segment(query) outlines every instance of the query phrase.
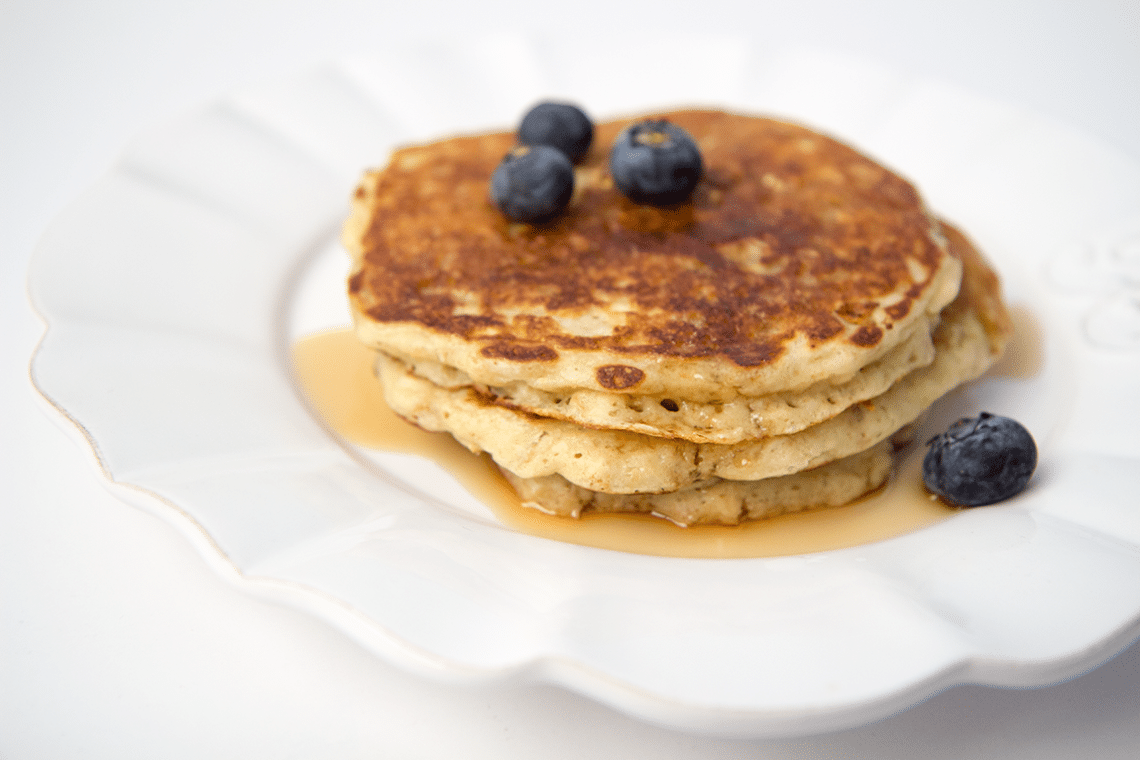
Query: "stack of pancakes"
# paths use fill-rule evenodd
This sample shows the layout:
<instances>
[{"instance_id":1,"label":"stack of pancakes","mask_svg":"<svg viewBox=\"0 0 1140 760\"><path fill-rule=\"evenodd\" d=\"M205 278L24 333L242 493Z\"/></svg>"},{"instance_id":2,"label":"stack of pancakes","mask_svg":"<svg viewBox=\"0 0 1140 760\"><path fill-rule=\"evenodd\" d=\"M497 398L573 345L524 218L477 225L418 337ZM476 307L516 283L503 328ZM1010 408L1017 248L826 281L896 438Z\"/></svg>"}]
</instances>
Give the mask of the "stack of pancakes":
<instances>
[{"instance_id":1,"label":"stack of pancakes","mask_svg":"<svg viewBox=\"0 0 1140 760\"><path fill-rule=\"evenodd\" d=\"M962 234L931 216L911 184L841 143L795 124L713 111L681 111L658 115L686 129L701 147L706 173L689 202L669 209L634 204L613 187L607 164L608 147L627 120L598 125L594 147L576 171L576 192L566 212L546 225L513 224L487 198L488 178L515 140L511 133L468 136L397 150L385 169L367 174L357 190L343 240L355 259L349 291L357 335L378 351L377 374L392 410L424 429L448 432L471 450L488 452L527 504L554 514L579 515L583 510L652 512L681 524L738 522L796 510L844 504L881 486L892 472L892 444L939 396L984 372L1000 356L1010 329L996 277Z\"/></svg>"}]
</instances>

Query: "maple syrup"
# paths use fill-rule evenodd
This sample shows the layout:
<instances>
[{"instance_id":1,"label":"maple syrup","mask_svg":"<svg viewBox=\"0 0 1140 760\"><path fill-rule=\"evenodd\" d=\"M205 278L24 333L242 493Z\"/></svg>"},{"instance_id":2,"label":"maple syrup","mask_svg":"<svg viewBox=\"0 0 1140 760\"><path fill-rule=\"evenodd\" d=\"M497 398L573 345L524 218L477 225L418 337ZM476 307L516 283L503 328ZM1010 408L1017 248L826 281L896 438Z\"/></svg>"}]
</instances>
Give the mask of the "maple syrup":
<instances>
[{"instance_id":1,"label":"maple syrup","mask_svg":"<svg viewBox=\"0 0 1140 760\"><path fill-rule=\"evenodd\" d=\"M352 444L367 448L414 454L430 458L448 471L491 511L502 524L514 530L559 541L633 553L675 557L714 558L767 557L811 553L855 546L898 536L944 520L956 511L937 500L922 486L921 463L925 448L913 444L898 455L895 474L887 484L872 494L843 507L797 513L731 526L678 526L658 517L634 514L585 514L578 518L558 517L525 507L487 455L474 455L445 433L430 433L406 422L387 407L373 369L374 355L346 328L305 337L293 346L293 365L302 388L313 408L332 430ZM1032 376L1041 366L1040 332L1028 309L1011 309L1015 330L1005 357L991 372L1005 377L1024 378Z\"/></svg>"},{"instance_id":2,"label":"maple syrup","mask_svg":"<svg viewBox=\"0 0 1140 760\"><path fill-rule=\"evenodd\" d=\"M1023 380L1030 379L1040 372L1044 364L1044 338L1040 324L1028 308L1021 306L1012 306L1008 309L1013 327L1011 338L1001 359L988 371L988 375Z\"/></svg>"}]
</instances>

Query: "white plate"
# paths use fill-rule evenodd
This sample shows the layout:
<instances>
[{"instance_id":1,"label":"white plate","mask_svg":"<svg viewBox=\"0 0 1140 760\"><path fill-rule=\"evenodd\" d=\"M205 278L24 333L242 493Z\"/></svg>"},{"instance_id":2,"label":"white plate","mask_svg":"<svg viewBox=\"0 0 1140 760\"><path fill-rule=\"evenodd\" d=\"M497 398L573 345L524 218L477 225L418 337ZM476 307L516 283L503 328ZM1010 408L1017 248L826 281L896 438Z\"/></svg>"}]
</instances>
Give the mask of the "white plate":
<instances>
[{"instance_id":1,"label":"white plate","mask_svg":"<svg viewBox=\"0 0 1140 760\"><path fill-rule=\"evenodd\" d=\"M683 729L764 736L820 732L879 718L957 683L1036 686L1071 677L1108 659L1140 630L1140 393L1140 169L1080 136L954 89L811 52L759 53L731 40L685 40L689 54L676 63L660 49L591 51L504 37L446 50L412 49L326 66L218 103L140 139L110 173L52 226L33 261L29 290L48 327L32 366L36 387L88 440L115 492L181 527L218 569L244 589L307 609L400 666L457 681L535 678L552 681L654 722ZM1012 302L1032 311L1047 335L1044 371L1029 381L987 378L943 405L944 416L987 410L1020 418L1037 437L1043 458L1031 490L1003 505L968 512L911 535L852 549L779 559L681 561L590 549L517 534L494 523L447 477L404 459L378 464L343 445L308 413L288 369L287 348L297 334L347 321L340 290L344 261L335 240L353 183L364 166L381 164L393 143L512 123L531 102L546 95L572 98L597 116L696 102L780 114L826 129L869 151L917 181L936 211L966 229L998 263Z\"/></svg>"}]
</instances>

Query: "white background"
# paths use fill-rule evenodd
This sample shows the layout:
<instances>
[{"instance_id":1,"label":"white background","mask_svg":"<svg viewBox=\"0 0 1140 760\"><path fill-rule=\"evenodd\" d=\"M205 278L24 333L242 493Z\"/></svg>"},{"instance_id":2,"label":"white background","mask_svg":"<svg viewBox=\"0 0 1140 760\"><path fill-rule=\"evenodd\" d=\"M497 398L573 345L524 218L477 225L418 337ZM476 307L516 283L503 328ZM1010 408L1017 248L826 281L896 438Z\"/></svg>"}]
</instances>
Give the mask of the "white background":
<instances>
[{"instance_id":1,"label":"white background","mask_svg":"<svg viewBox=\"0 0 1140 760\"><path fill-rule=\"evenodd\" d=\"M23 293L27 261L46 225L107 169L130 138L228 91L277 78L342 55L365 54L395 39L438 38L505 30L572 35L588 53L590 41L667 32L744 36L756 44L814 46L958 85L1072 126L1140 163L1140 2L879 1L734 2L727 0L544 4L491 0L476 3L210 0L191 2L0 0L0 562L0 759L32 758L879 758L1133 758L1140 749L1140 645L1075 681L1029 692L961 686L878 724L824 736L778 741L742 741L685 735L644 725L557 689L541 686L456 688L418 681L386 665L325 625L307 616L245 597L214 575L173 528L116 500L101 487L93 460L41 412L27 378L27 362L42 328ZM652 76L652 61L623 77Z\"/></svg>"}]
</instances>

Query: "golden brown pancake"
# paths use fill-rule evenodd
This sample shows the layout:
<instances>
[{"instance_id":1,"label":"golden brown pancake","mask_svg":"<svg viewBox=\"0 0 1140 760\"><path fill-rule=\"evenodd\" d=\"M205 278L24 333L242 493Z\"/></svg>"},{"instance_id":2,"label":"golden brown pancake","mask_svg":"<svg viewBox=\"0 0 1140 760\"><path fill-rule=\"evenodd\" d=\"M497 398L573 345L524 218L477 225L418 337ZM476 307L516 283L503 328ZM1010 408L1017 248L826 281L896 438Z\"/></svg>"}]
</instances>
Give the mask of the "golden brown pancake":
<instances>
[{"instance_id":1,"label":"golden brown pancake","mask_svg":"<svg viewBox=\"0 0 1140 760\"><path fill-rule=\"evenodd\" d=\"M503 387L479 384L460 371L437 362L399 357L414 373L445 389L472 387L493 404L542 417L562 420L591 428L622 430L701 443L731 444L755 438L791 434L834 417L852 404L878 396L910 371L930 364L936 352L930 329L922 323L910 337L881 357L859 369L855 376L841 383L825 378L800 391L779 392L757 397L740 397L701 403L668 395L650 396L634 393L579 389L565 392L542 391L520 381Z\"/></svg>"},{"instance_id":2,"label":"golden brown pancake","mask_svg":"<svg viewBox=\"0 0 1140 760\"><path fill-rule=\"evenodd\" d=\"M508 222L487 199L488 179L515 139L508 133L467 136L397 150L384 170L369 172L358 187L343 239L355 262L348 286L358 336L378 351L378 374L392 410L425 429L448 431L471 450L489 452L529 504L559 514L598 511L650 511L680 522L731 522L847 502L880 485L890 473L890 443L946 391L983 373L1000 355L1010 328L996 276L965 236L933 219L911 184L851 148L795 124L715 111L677 111L661 115L694 135L707 171L689 202L668 209L633 204L614 189L607 167L609 144L630 119L598 125L594 147L576 171L576 192L565 213L543 226Z\"/></svg>"},{"instance_id":3,"label":"golden brown pancake","mask_svg":"<svg viewBox=\"0 0 1140 760\"><path fill-rule=\"evenodd\" d=\"M713 478L702 480L669 492L657 494L610 494L586 489L556 475L534 478L522 478L503 468L503 474L516 490L525 506L555 515L577 517L584 512L631 512L652 513L680 525L711 524L729 525L805 510L842 506L867 494L884 484L892 471L892 442L886 440L862 452L807 471L755 481L735 481Z\"/></svg>"},{"instance_id":4,"label":"golden brown pancake","mask_svg":"<svg viewBox=\"0 0 1140 760\"><path fill-rule=\"evenodd\" d=\"M608 145L629 119L598 125L593 149L576 172L576 192L566 212L545 226L508 222L487 200L488 177L515 140L510 132L462 137L396 151L384 171L370 173L361 184L344 238L357 263L348 285L358 333L366 343L404 359L437 361L489 386L521 382L546 393L585 390L671 396L701 403L799 390L825 379L843 382L930 323L957 292L961 269L911 184L843 144L794 124L715 111L676 111L663 116L689 131L700 145L707 171L689 203L665 209L633 204L613 188L607 169Z\"/></svg>"},{"instance_id":5,"label":"golden brown pancake","mask_svg":"<svg viewBox=\"0 0 1140 760\"><path fill-rule=\"evenodd\" d=\"M416 374L406 365L381 353L378 369L389 406L399 415L428 430L449 432L473 451L487 451L501 467L524 479L557 475L584 489L611 494L650 494L678 490L711 478L748 482L790 475L858 454L886 440L920 417L933 402L955 387L979 376L1001 356L1010 328L995 274L966 239L955 232L952 241L965 264L964 284L957 298L945 310L933 337L936 356L930 364L910 372L877 397L851 405L832 418L792 434L761 437L732 444L701 444L619 430L589 428L559 420L523 413L498 405L477 387L446 389Z\"/></svg>"}]
</instances>

